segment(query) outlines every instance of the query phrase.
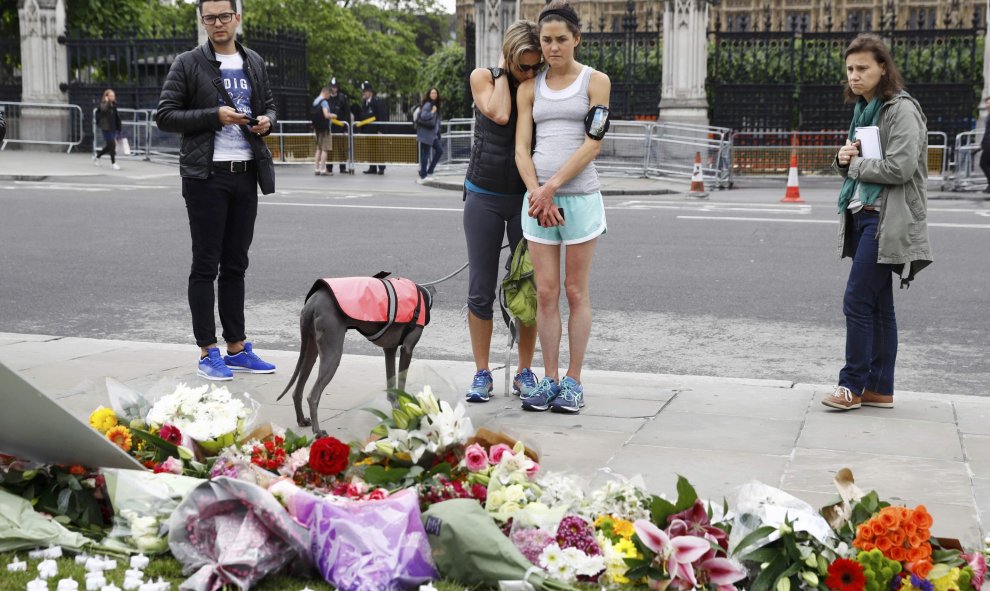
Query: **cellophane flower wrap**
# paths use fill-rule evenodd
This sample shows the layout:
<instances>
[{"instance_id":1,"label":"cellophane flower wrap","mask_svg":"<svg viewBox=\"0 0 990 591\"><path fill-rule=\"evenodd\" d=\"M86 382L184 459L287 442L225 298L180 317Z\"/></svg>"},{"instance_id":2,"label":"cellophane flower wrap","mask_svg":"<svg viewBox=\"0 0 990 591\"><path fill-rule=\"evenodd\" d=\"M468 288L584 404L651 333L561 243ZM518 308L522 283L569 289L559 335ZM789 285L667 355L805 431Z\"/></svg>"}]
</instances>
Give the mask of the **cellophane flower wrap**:
<instances>
[{"instance_id":1,"label":"cellophane flower wrap","mask_svg":"<svg viewBox=\"0 0 990 591\"><path fill-rule=\"evenodd\" d=\"M527 456L522 442L517 442L513 448L504 447L493 460L496 462L489 476L488 492L485 507L489 514L499 522L506 522L525 506L538 500L541 494L541 489L535 482L540 466Z\"/></svg>"},{"instance_id":2,"label":"cellophane flower wrap","mask_svg":"<svg viewBox=\"0 0 990 591\"><path fill-rule=\"evenodd\" d=\"M226 388L209 385L193 388L180 384L173 392L160 398L154 403L146 418L147 423L157 428L167 424L176 428L193 440L210 456L215 456L224 448L233 444L252 424L259 404L245 394L235 395Z\"/></svg>"},{"instance_id":3,"label":"cellophane flower wrap","mask_svg":"<svg viewBox=\"0 0 990 591\"><path fill-rule=\"evenodd\" d=\"M323 497L298 488L286 481L279 481L272 489L296 520L309 528L309 545L312 559L323 577L340 591L400 591L438 578L431 556L431 551L421 519L418 499L414 489L406 489L380 500L357 501L330 496Z\"/></svg>"}]
</instances>

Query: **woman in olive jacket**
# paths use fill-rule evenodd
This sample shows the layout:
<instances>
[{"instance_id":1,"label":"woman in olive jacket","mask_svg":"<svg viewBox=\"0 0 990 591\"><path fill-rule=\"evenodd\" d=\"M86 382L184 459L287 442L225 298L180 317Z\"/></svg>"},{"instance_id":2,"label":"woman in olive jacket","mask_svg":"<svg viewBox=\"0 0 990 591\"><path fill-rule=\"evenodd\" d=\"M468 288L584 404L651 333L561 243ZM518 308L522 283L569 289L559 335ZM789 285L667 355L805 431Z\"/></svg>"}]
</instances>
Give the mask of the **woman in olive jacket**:
<instances>
[{"instance_id":1,"label":"woman in olive jacket","mask_svg":"<svg viewBox=\"0 0 990 591\"><path fill-rule=\"evenodd\" d=\"M901 288L907 287L919 271L933 262L927 228L927 136L926 119L919 104L904 91L904 83L883 41L875 35L863 34L854 39L845 52L847 76L845 95L855 106L848 140L838 153L832 165L845 180L839 197L839 255L853 259L843 301L843 309L846 319L846 360L833 393L822 400L822 404L838 410L852 410L862 405L893 408L894 371L897 351L897 331L893 297L893 275L899 276ZM856 127L878 127L881 158L867 158L862 155L863 142L856 140Z\"/></svg>"}]
</instances>

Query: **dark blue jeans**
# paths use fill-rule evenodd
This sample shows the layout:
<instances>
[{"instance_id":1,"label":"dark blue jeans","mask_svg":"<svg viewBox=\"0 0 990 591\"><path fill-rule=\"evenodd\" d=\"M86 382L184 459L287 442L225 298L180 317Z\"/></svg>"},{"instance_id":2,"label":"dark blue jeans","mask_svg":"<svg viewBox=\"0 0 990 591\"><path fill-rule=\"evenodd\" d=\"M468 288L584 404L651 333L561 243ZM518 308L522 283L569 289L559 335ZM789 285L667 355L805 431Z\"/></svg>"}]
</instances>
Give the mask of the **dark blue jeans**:
<instances>
[{"instance_id":1,"label":"dark blue jeans","mask_svg":"<svg viewBox=\"0 0 990 591\"><path fill-rule=\"evenodd\" d=\"M424 178L429 175L433 174L439 160L444 152L442 143L439 138L435 138L432 144L419 143L420 153L420 162L419 177Z\"/></svg>"},{"instance_id":2,"label":"dark blue jeans","mask_svg":"<svg viewBox=\"0 0 990 591\"><path fill-rule=\"evenodd\" d=\"M188 283L188 299L192 317L193 331L197 346L204 347L216 345L214 306L218 308L224 340L229 343L245 340L244 302L245 298L245 275L249 262L248 253L253 237L258 205L257 175L254 168L244 173L234 173L214 169L208 179L182 178L182 189L186 204L192 241L192 263ZM216 300L214 293L214 281L218 287Z\"/></svg>"},{"instance_id":3,"label":"dark blue jeans","mask_svg":"<svg viewBox=\"0 0 990 591\"><path fill-rule=\"evenodd\" d=\"M839 385L847 387L854 395L860 395L865 388L880 394L892 395L894 387L894 372L897 350L897 331L892 289L893 277L891 265L877 263L878 253L877 233L879 221L879 213L862 210L852 216L847 232L851 232L855 250L843 302L843 309L846 319L846 362L839 375Z\"/></svg>"}]
</instances>

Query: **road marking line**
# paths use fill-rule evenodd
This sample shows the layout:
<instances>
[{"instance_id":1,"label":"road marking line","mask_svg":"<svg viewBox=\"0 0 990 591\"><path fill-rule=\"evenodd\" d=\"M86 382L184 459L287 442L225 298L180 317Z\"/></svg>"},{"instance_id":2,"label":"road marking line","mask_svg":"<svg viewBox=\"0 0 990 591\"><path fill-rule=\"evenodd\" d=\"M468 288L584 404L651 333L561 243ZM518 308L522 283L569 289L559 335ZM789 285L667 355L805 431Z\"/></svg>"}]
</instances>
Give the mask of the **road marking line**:
<instances>
[{"instance_id":1,"label":"road marking line","mask_svg":"<svg viewBox=\"0 0 990 591\"><path fill-rule=\"evenodd\" d=\"M746 217L724 216L675 216L679 219L700 220L748 221L787 223L808 223L831 224L837 224L838 220L791 219L766 218ZM981 229L990 229L990 224L981 224L943 223L935 223L929 222L928 227L958 228Z\"/></svg>"},{"instance_id":2,"label":"road marking line","mask_svg":"<svg viewBox=\"0 0 990 591\"><path fill-rule=\"evenodd\" d=\"M286 206L309 207L349 208L356 209L372 209L395 210L432 211L463 212L461 208L414 207L408 206L357 205L324 203L274 202L263 201L258 204L265 205Z\"/></svg>"}]
</instances>

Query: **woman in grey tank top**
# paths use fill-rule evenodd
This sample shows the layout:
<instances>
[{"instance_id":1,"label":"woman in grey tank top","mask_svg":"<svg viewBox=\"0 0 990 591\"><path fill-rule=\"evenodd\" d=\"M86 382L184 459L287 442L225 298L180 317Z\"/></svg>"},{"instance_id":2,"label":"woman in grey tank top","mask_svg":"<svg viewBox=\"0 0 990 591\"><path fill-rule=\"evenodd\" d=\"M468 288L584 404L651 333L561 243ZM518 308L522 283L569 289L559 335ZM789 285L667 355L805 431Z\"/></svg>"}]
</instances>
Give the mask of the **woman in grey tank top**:
<instances>
[{"instance_id":1,"label":"woman in grey tank top","mask_svg":"<svg viewBox=\"0 0 990 591\"><path fill-rule=\"evenodd\" d=\"M607 76L575 61L575 50L580 42L580 23L577 14L565 0L552 0L542 11L538 22L541 46L547 69L520 86L517 97L519 119L516 129L516 164L527 189L527 198L522 207L522 226L533 260L538 296L537 327L546 374L535 392L521 398L524 410L575 413L585 404L581 373L591 327L592 313L589 294L589 274L597 238L606 231L603 203L593 162L600 151L601 134L597 140L586 133L585 118L592 106L608 107L611 82ZM561 286L560 273L562 244L565 255L564 283L569 310L568 328L569 362L564 377L558 376L562 327L559 299ZM535 148L533 143L534 125L536 131Z\"/></svg>"}]
</instances>

